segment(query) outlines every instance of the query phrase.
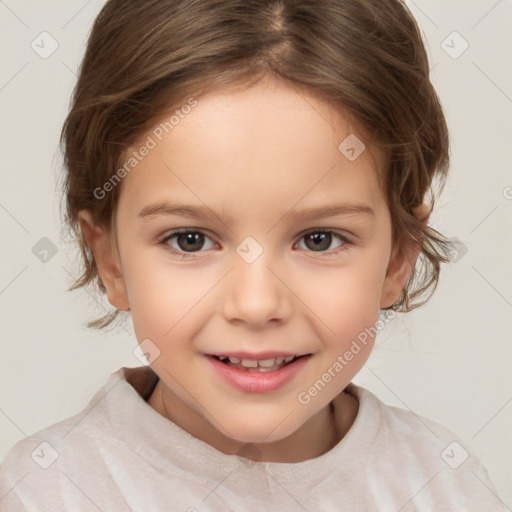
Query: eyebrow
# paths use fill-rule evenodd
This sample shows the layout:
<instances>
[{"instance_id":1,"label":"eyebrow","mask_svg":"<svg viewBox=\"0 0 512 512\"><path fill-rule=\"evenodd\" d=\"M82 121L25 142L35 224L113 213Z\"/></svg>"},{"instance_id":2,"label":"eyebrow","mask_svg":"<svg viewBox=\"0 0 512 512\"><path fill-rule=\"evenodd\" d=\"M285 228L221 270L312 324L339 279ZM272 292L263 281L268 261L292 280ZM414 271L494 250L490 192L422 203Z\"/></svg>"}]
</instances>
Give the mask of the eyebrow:
<instances>
[{"instance_id":1,"label":"eyebrow","mask_svg":"<svg viewBox=\"0 0 512 512\"><path fill-rule=\"evenodd\" d=\"M138 218L145 220L153 217L162 215L171 216L179 216L192 219L218 219L226 225L230 226L234 224L234 218L223 211L218 215L206 206L197 206L182 204L173 204L163 201L147 204L138 214ZM336 204L319 207L304 208L300 210L294 209L287 211L281 218L287 217L294 221L306 219L316 219L346 215L358 215L362 214L375 216L375 211L369 206L365 204Z\"/></svg>"}]
</instances>

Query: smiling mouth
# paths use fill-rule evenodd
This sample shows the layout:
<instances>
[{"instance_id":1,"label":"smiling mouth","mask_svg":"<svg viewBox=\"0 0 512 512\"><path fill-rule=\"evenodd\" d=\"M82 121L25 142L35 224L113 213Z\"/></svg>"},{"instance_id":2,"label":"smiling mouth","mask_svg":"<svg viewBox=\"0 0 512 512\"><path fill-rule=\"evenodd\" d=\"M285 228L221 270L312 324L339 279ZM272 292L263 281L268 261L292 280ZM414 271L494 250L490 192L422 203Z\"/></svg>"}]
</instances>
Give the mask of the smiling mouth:
<instances>
[{"instance_id":1,"label":"smiling mouth","mask_svg":"<svg viewBox=\"0 0 512 512\"><path fill-rule=\"evenodd\" d=\"M302 358L308 357L311 354L307 354L299 356L278 357L261 360L249 359L242 359L238 357L234 357L211 355L211 357L232 368L248 372L272 372L277 371L289 365Z\"/></svg>"}]
</instances>

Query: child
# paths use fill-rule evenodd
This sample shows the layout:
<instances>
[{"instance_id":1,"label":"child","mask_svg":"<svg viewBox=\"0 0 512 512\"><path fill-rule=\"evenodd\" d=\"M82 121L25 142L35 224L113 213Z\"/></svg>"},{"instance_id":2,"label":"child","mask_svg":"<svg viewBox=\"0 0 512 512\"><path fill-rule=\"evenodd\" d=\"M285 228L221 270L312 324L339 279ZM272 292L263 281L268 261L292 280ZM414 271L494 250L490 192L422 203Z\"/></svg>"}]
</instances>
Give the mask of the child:
<instances>
[{"instance_id":1,"label":"child","mask_svg":"<svg viewBox=\"0 0 512 512\"><path fill-rule=\"evenodd\" d=\"M407 8L398 0L108 0L94 24L62 135L66 170L67 221L78 237L85 268L74 288L97 282L116 312L89 324L102 329L129 310L138 342L151 365L117 370L81 413L38 432L13 446L1 467L0 508L6 511L335 511L504 511L483 466L444 427L406 411L385 405L370 392L351 383L371 353L378 323L425 303L436 288L441 263L448 261L449 241L427 224L434 202L433 183L443 184L448 166L448 136L442 109L428 76L428 61L417 26Z\"/></svg>"}]
</instances>

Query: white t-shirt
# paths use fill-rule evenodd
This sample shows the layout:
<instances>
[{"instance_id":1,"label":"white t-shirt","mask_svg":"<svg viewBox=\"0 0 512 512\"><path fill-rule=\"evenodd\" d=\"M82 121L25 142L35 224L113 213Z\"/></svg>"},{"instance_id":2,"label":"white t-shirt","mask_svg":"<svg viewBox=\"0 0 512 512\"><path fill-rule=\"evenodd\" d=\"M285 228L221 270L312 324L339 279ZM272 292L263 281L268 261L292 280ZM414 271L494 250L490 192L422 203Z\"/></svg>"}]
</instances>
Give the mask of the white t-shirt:
<instances>
[{"instance_id":1,"label":"white t-shirt","mask_svg":"<svg viewBox=\"0 0 512 512\"><path fill-rule=\"evenodd\" d=\"M146 402L159 378L148 365L135 368L122 368L112 374L83 411L20 441L13 446L0 467L0 510L7 512L99 512L204 512L209 511L264 512L305 512L361 511L398 512L470 511L489 512L505 510L484 468L451 432L439 425L414 413L385 405L367 390L351 384L345 389L359 400L359 410L354 423L344 438L328 452L316 458L297 463L254 462L236 455L227 455L195 438L155 411Z\"/></svg>"}]
</instances>

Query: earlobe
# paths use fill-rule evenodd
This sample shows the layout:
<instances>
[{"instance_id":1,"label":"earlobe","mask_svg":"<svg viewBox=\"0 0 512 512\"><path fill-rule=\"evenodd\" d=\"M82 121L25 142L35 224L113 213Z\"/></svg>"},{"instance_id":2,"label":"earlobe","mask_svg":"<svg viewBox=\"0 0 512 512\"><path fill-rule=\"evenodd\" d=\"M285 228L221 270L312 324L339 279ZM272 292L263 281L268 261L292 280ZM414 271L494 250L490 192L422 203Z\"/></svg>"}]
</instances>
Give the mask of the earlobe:
<instances>
[{"instance_id":1,"label":"earlobe","mask_svg":"<svg viewBox=\"0 0 512 512\"><path fill-rule=\"evenodd\" d=\"M382 290L381 296L380 307L385 308L389 307L399 300L401 294L413 269L417 257L420 251L419 244L411 245L407 250L403 250L398 253L393 255L390 260Z\"/></svg>"},{"instance_id":2,"label":"earlobe","mask_svg":"<svg viewBox=\"0 0 512 512\"><path fill-rule=\"evenodd\" d=\"M386 308L391 306L398 301L402 292L413 269L421 248L419 244L412 241L406 247L401 249L394 248L390 259L382 289L380 304L380 308ZM430 214L430 209L425 205L421 205L415 212L415 216L421 221L423 225L427 224Z\"/></svg>"},{"instance_id":3,"label":"earlobe","mask_svg":"<svg viewBox=\"0 0 512 512\"><path fill-rule=\"evenodd\" d=\"M78 220L83 237L94 257L101 280L106 290L107 297L110 303L116 308L122 310L129 310L129 306L124 279L118 255L116 250L111 242L111 238L108 232L103 228L97 225L94 221L91 214L88 210L81 210L78 214Z\"/></svg>"}]
</instances>

